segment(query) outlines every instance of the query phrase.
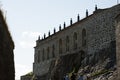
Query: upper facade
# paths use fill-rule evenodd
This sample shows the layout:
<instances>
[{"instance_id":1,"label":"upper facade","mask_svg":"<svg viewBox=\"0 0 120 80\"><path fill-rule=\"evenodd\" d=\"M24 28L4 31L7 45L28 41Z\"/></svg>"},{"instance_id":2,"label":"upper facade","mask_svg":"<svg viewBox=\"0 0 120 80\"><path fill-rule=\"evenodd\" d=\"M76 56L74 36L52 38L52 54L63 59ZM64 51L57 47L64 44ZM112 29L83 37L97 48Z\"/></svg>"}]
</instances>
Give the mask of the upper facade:
<instances>
[{"instance_id":1,"label":"upper facade","mask_svg":"<svg viewBox=\"0 0 120 80\"><path fill-rule=\"evenodd\" d=\"M88 54L91 54L98 51L99 50L108 46L107 43L108 45L111 41L115 41L115 26L114 19L116 15L120 13L120 5L117 5L107 9L96 9L93 14L89 15L88 16L88 12L86 12L86 18L79 20L79 16L79 14L77 18L78 20L76 23L72 23L72 19L70 22L70 26L66 27L64 23L64 30L63 28L62 30L60 25L59 30L57 33L54 29L54 34L50 35L50 32L48 37L45 37L45 35L44 35L44 39L40 39L40 38L36 41L35 54L35 62L43 62L50 59L64 55L78 52L82 50L83 51Z\"/></svg>"}]
</instances>

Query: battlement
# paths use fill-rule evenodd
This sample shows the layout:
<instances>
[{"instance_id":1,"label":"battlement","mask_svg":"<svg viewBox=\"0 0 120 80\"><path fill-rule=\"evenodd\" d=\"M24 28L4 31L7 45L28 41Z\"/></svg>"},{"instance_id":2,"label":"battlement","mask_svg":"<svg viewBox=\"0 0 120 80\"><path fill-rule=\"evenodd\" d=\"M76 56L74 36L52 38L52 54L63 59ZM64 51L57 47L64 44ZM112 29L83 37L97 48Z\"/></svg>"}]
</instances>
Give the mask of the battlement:
<instances>
[{"instance_id":1,"label":"battlement","mask_svg":"<svg viewBox=\"0 0 120 80\"><path fill-rule=\"evenodd\" d=\"M73 21L71 17L70 19L70 23L67 27L65 22L64 21L63 28L62 28L60 23L59 27L59 31L57 33L55 28L54 27L53 34L52 33L51 35L49 30L48 35L47 37L45 33L43 37L41 37L39 36L37 41L40 41L38 42L43 41L57 34L58 34L63 31L66 30L71 27L85 20L89 17L97 13L98 12L100 12L104 10L102 9L98 9L97 6L96 4L94 13L90 15L88 14L88 10L86 8L86 17L80 20L80 15L78 13L77 18L77 22L73 23Z\"/></svg>"}]
</instances>

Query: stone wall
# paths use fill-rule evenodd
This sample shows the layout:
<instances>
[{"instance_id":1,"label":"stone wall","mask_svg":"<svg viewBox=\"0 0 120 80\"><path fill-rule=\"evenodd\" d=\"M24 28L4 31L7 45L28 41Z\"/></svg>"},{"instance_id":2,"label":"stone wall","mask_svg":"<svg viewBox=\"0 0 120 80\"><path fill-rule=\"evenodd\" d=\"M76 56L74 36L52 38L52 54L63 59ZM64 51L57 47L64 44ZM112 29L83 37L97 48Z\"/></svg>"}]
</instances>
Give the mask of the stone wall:
<instances>
[{"instance_id":1,"label":"stone wall","mask_svg":"<svg viewBox=\"0 0 120 80\"><path fill-rule=\"evenodd\" d=\"M35 63L33 64L34 68L33 73L36 75L40 74L39 75L47 74L48 73L51 62L51 60L48 61L46 61L39 63ZM39 67L39 68L38 69L38 67Z\"/></svg>"},{"instance_id":2,"label":"stone wall","mask_svg":"<svg viewBox=\"0 0 120 80\"><path fill-rule=\"evenodd\" d=\"M116 47L117 45L116 49L117 53L116 52L117 60L117 64L118 76L118 80L120 80L120 13L116 18Z\"/></svg>"},{"instance_id":3,"label":"stone wall","mask_svg":"<svg viewBox=\"0 0 120 80\"><path fill-rule=\"evenodd\" d=\"M4 18L3 15L2 11L0 11L0 80L15 80L15 76L14 61L14 53L13 55L14 44L9 31L8 28L8 27Z\"/></svg>"},{"instance_id":4,"label":"stone wall","mask_svg":"<svg viewBox=\"0 0 120 80\"><path fill-rule=\"evenodd\" d=\"M34 61L33 70L34 74L39 75L46 73L47 70L46 67L49 67L47 62L48 62L51 60L53 60L60 56L64 56L64 55L77 53L81 51L84 51L84 54L87 55L91 55L90 60L94 55L92 54L94 54L105 48L109 47L110 44L115 41L115 19L114 19L120 12L120 5L117 5L107 9L99 9L92 14L81 20L61 30L53 34L48 37L44 37L44 39L40 40L39 38L36 42ZM69 39L69 49L68 51L66 50L68 41L66 39L68 35ZM55 56L53 58L53 52L52 48L53 44L55 48L54 49ZM60 45L62 48L62 52L60 52ZM44 70L42 69L46 69L46 71Z\"/></svg>"}]
</instances>

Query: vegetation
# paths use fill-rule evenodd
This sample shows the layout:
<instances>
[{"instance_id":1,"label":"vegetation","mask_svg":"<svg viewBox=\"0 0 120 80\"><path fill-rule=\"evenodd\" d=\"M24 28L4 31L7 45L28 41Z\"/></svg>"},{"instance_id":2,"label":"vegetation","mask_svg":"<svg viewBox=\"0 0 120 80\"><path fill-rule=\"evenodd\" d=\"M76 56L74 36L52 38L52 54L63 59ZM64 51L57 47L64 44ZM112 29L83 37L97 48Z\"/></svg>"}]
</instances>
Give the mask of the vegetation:
<instances>
[{"instance_id":1,"label":"vegetation","mask_svg":"<svg viewBox=\"0 0 120 80\"><path fill-rule=\"evenodd\" d=\"M91 77L95 77L100 75L103 74L110 72L107 70L101 70L103 71L93 73L91 76Z\"/></svg>"},{"instance_id":2,"label":"vegetation","mask_svg":"<svg viewBox=\"0 0 120 80\"><path fill-rule=\"evenodd\" d=\"M30 72L25 75L26 76L33 76L33 72Z\"/></svg>"}]
</instances>

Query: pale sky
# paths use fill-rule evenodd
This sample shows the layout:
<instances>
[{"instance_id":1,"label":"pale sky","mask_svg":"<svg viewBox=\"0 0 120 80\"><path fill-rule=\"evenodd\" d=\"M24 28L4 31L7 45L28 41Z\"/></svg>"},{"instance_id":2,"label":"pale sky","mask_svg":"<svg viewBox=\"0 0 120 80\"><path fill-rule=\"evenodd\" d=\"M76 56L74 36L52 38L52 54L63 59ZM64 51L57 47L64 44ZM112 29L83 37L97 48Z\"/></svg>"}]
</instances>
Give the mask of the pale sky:
<instances>
[{"instance_id":1,"label":"pale sky","mask_svg":"<svg viewBox=\"0 0 120 80\"><path fill-rule=\"evenodd\" d=\"M15 63L16 79L19 79L20 77L20 76L32 71L32 69L34 58L34 49L35 43L39 35L42 37L45 32L48 36L48 32L50 29L51 33L53 33L53 29L56 28L58 30L60 23L62 26L65 21L68 26L70 18L73 18L73 22L76 22L77 19L76 18L78 14L79 14L81 18L84 18L85 16L86 9L88 9L90 15L91 14L92 14L95 9L95 5L99 6L97 7L103 9L103 8L107 8L113 6L117 4L117 0L0 0L1 1L0 6L3 11L4 11L4 15L8 18L6 20L8 24L12 36L15 44L14 54L15 58Z\"/></svg>"}]
</instances>

